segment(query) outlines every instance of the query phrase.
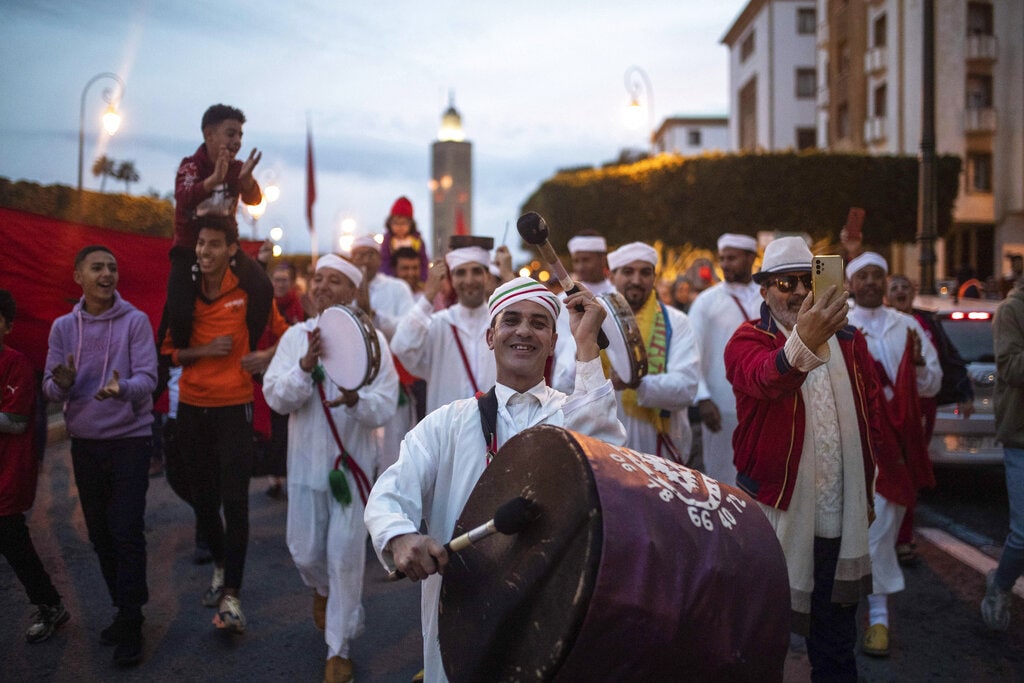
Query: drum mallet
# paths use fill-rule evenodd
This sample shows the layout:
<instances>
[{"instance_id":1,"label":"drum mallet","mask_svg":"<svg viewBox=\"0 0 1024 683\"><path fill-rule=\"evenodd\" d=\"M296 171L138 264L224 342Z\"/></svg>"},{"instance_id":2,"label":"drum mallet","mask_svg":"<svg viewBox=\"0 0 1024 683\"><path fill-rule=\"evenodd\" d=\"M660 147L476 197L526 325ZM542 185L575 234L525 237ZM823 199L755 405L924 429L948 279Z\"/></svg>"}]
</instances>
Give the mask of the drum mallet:
<instances>
[{"instance_id":1,"label":"drum mallet","mask_svg":"<svg viewBox=\"0 0 1024 683\"><path fill-rule=\"evenodd\" d=\"M570 295L581 291L565 269L549 242L549 229L543 217L535 212L528 212L520 217L517 222L517 229L524 241L531 245L536 246L542 257L546 260L554 275L561 285L566 295ZM603 330L598 330L598 346L602 349L608 348L610 342ZM582 312L582 306L577 306L577 310Z\"/></svg>"},{"instance_id":2,"label":"drum mallet","mask_svg":"<svg viewBox=\"0 0 1024 683\"><path fill-rule=\"evenodd\" d=\"M519 496L506 502L497 509L493 519L453 539L444 545L445 550L450 553L462 551L482 539L497 533L512 535L519 533L525 526L537 516L532 502L523 496ZM398 570L393 570L388 573L388 581L395 581L405 578L405 574Z\"/></svg>"}]
</instances>

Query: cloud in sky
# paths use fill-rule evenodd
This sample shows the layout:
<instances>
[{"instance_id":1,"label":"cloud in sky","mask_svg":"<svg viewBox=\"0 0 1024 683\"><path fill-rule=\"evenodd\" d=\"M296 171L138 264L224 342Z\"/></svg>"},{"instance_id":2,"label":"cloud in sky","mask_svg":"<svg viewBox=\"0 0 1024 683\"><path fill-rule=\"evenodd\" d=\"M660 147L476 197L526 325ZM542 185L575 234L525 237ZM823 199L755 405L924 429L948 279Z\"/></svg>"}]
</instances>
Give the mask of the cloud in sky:
<instances>
[{"instance_id":1,"label":"cloud in sky","mask_svg":"<svg viewBox=\"0 0 1024 683\"><path fill-rule=\"evenodd\" d=\"M199 120L207 105L222 101L242 108L247 116L245 147L258 145L264 153L257 175L273 170L283 195L260 222L261 235L274 223L285 226L290 251L309 249L303 220L305 119L312 120L318 183L315 213L323 252L342 217L355 217L361 232L378 231L394 198L404 193L413 200L421 226L429 227L429 155L451 88L474 152L474 232L498 237L529 194L558 168L607 161L622 148L644 146L644 133L624 129L620 119L627 97L622 75L630 64L640 64L652 80L656 121L677 114L726 114L727 53L718 41L744 5L745 1L655 0L638 5L613 2L432 3L229 0L217 3L111 0L7 0L0 8L0 90L0 176L73 185L76 179L78 115L82 87L94 74L114 70L126 80L123 128L105 144L108 156L133 160L142 177L135 191L151 187L162 193L170 192L177 163L200 144ZM88 168L98 149L102 92L111 82L98 82L88 93L86 105L86 187L99 187Z\"/></svg>"}]
</instances>

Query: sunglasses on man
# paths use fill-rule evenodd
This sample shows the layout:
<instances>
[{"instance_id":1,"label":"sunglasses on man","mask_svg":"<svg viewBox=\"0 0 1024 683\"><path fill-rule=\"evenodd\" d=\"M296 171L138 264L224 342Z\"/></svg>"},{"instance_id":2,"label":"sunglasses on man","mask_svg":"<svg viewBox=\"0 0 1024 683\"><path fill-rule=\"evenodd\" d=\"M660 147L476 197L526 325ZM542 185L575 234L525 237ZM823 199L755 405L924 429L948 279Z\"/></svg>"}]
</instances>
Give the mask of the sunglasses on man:
<instances>
[{"instance_id":1,"label":"sunglasses on man","mask_svg":"<svg viewBox=\"0 0 1024 683\"><path fill-rule=\"evenodd\" d=\"M813 282L811 273L796 275L782 275L773 277L766 280L765 283L767 287L776 286L782 294L792 293L796 288L798 282L803 284L805 290L811 291Z\"/></svg>"}]
</instances>

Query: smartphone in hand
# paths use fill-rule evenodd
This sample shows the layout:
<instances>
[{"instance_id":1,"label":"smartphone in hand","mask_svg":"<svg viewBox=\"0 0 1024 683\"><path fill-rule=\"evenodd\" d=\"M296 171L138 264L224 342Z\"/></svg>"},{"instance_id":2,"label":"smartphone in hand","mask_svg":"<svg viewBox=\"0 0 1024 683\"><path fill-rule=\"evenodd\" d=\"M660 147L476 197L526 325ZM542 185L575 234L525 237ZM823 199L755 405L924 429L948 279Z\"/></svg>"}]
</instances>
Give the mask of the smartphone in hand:
<instances>
[{"instance_id":1,"label":"smartphone in hand","mask_svg":"<svg viewBox=\"0 0 1024 683\"><path fill-rule=\"evenodd\" d=\"M812 265L812 276L814 301L818 301L831 285L836 285L835 295L841 293L844 288L844 270L842 257L838 255L813 256Z\"/></svg>"},{"instance_id":2,"label":"smartphone in hand","mask_svg":"<svg viewBox=\"0 0 1024 683\"><path fill-rule=\"evenodd\" d=\"M850 207L844 228L848 239L855 240L862 240L862 230L865 214L865 210L858 207Z\"/></svg>"}]
</instances>

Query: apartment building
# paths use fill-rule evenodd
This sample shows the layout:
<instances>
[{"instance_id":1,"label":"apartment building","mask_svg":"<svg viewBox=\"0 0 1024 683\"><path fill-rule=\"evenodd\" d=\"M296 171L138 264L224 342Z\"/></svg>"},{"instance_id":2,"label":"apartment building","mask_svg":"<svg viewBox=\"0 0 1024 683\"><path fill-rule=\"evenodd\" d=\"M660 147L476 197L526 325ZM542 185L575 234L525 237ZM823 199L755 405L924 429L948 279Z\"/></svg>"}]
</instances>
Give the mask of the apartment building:
<instances>
[{"instance_id":1,"label":"apartment building","mask_svg":"<svg viewBox=\"0 0 1024 683\"><path fill-rule=\"evenodd\" d=\"M729 118L725 116L678 116L665 119L653 136L654 153L668 153L689 156L712 151L726 151L730 148L729 139Z\"/></svg>"}]
</instances>

